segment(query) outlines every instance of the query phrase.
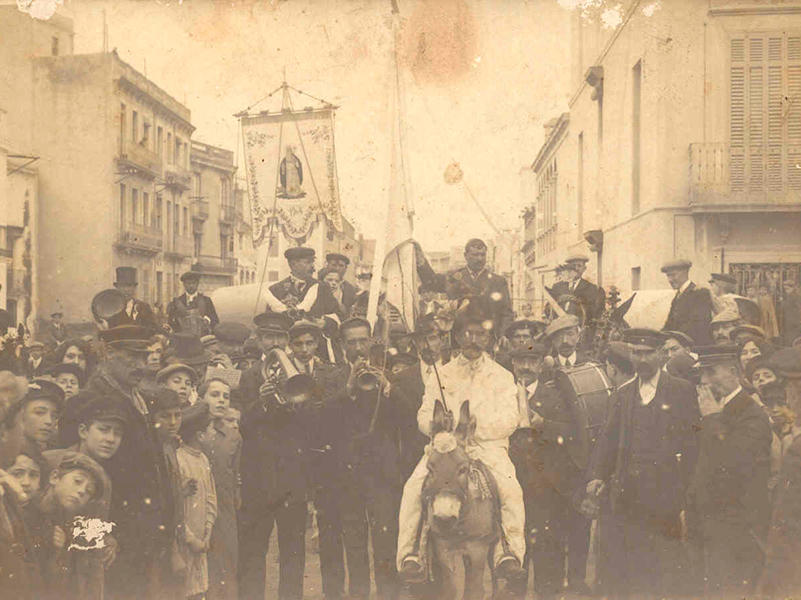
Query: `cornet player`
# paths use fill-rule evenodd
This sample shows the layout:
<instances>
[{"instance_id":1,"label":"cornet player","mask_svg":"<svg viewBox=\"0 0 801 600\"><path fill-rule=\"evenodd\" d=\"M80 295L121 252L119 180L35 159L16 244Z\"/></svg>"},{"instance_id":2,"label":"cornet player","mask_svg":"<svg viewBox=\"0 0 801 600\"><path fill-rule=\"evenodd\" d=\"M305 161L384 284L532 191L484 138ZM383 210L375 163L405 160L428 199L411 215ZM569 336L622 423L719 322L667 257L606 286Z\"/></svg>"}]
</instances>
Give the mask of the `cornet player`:
<instances>
[{"instance_id":1,"label":"cornet player","mask_svg":"<svg viewBox=\"0 0 801 600\"><path fill-rule=\"evenodd\" d=\"M278 526L280 566L279 598L302 598L305 549L304 541L307 513L307 502L313 495L313 462L316 458L316 410L297 409L293 395L294 382L304 378L297 377L285 352L293 319L282 313L263 313L254 318L260 346L263 353L261 360L243 374L240 386L245 407L242 423L243 446L241 459L242 485L242 508L240 516L239 586L241 598L260 597L264 595L268 544L274 523Z\"/></svg>"}]
</instances>

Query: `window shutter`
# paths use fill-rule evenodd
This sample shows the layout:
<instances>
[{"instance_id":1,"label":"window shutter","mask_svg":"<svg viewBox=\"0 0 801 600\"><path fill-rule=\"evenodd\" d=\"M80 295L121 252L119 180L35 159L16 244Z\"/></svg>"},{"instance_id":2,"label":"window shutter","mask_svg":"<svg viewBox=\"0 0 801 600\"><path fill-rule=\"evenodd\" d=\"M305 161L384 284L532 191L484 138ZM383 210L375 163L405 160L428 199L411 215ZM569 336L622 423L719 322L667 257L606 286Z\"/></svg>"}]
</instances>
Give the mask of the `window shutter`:
<instances>
[{"instance_id":1,"label":"window shutter","mask_svg":"<svg viewBox=\"0 0 801 600\"><path fill-rule=\"evenodd\" d=\"M748 131L748 186L750 192L758 192L763 190L764 149L765 141L765 77L765 39L757 37L749 38L748 47L749 51L747 111Z\"/></svg>"},{"instance_id":2,"label":"window shutter","mask_svg":"<svg viewBox=\"0 0 801 600\"><path fill-rule=\"evenodd\" d=\"M782 172L783 162L783 131L784 127L783 110L783 96L782 53L783 37L769 37L768 41L767 114L768 127L767 136L767 190L772 191L781 191L783 187L783 177Z\"/></svg>"},{"instance_id":3,"label":"window shutter","mask_svg":"<svg viewBox=\"0 0 801 600\"><path fill-rule=\"evenodd\" d=\"M797 192L801 192L801 36L794 36L787 39L788 58L786 106L788 150L788 180L789 188Z\"/></svg>"},{"instance_id":4,"label":"window shutter","mask_svg":"<svg viewBox=\"0 0 801 600\"><path fill-rule=\"evenodd\" d=\"M745 42L743 38L731 39L730 108L730 178L732 192L742 192L745 188L745 56Z\"/></svg>"}]
</instances>

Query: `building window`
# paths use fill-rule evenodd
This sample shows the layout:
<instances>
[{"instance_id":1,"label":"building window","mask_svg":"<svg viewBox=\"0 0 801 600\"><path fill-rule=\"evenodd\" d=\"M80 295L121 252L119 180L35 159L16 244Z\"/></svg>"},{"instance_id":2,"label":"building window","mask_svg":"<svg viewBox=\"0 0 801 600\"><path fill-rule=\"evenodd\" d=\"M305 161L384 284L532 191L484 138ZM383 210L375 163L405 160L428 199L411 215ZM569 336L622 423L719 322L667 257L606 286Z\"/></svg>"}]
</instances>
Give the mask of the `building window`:
<instances>
[{"instance_id":1,"label":"building window","mask_svg":"<svg viewBox=\"0 0 801 600\"><path fill-rule=\"evenodd\" d=\"M631 269L631 290L636 291L641 289L641 267L635 267Z\"/></svg>"},{"instance_id":2,"label":"building window","mask_svg":"<svg viewBox=\"0 0 801 600\"><path fill-rule=\"evenodd\" d=\"M202 244L202 235L197 232L194 236L194 256L198 258L201 254Z\"/></svg>"},{"instance_id":3,"label":"building window","mask_svg":"<svg viewBox=\"0 0 801 600\"><path fill-rule=\"evenodd\" d=\"M222 206L229 206L229 183L228 178L222 177L220 181L220 202Z\"/></svg>"},{"instance_id":4,"label":"building window","mask_svg":"<svg viewBox=\"0 0 801 600\"><path fill-rule=\"evenodd\" d=\"M181 288L179 276L178 274L174 274L173 277L173 288L176 296Z\"/></svg>"},{"instance_id":5,"label":"building window","mask_svg":"<svg viewBox=\"0 0 801 600\"><path fill-rule=\"evenodd\" d=\"M139 141L137 135L138 137L138 113L135 109L132 112L132 117L131 128L132 136L131 138L133 143L137 143Z\"/></svg>"},{"instance_id":6,"label":"building window","mask_svg":"<svg viewBox=\"0 0 801 600\"><path fill-rule=\"evenodd\" d=\"M176 203L174 206L174 215L173 228L174 240L177 239L180 234L180 216L181 218L180 206Z\"/></svg>"},{"instance_id":7,"label":"building window","mask_svg":"<svg viewBox=\"0 0 801 600\"><path fill-rule=\"evenodd\" d=\"M143 146L149 149L149 133L151 125L147 120L143 124L143 137L141 142Z\"/></svg>"},{"instance_id":8,"label":"building window","mask_svg":"<svg viewBox=\"0 0 801 600\"><path fill-rule=\"evenodd\" d=\"M125 230L127 214L126 213L126 185L121 183L120 186L120 222L121 230Z\"/></svg>"},{"instance_id":9,"label":"building window","mask_svg":"<svg viewBox=\"0 0 801 600\"><path fill-rule=\"evenodd\" d=\"M163 129L160 125L157 127L156 148L156 152L160 158L163 154Z\"/></svg>"},{"instance_id":10,"label":"building window","mask_svg":"<svg viewBox=\"0 0 801 600\"><path fill-rule=\"evenodd\" d=\"M175 139L174 156L174 165L182 165L181 156L181 146L182 144L180 139L176 135Z\"/></svg>"},{"instance_id":11,"label":"building window","mask_svg":"<svg viewBox=\"0 0 801 600\"><path fill-rule=\"evenodd\" d=\"M801 35L797 32L776 32L772 33L746 34L733 38L730 45L730 180L732 192L782 192L786 187L796 192L801 191L801 169L796 168L801 161Z\"/></svg>"},{"instance_id":12,"label":"building window","mask_svg":"<svg viewBox=\"0 0 801 600\"><path fill-rule=\"evenodd\" d=\"M642 63L640 59L634 66L632 70L632 138L631 142L632 146L632 181L631 206L632 214L637 214L640 210L640 194L641 132L641 97Z\"/></svg>"},{"instance_id":13,"label":"building window","mask_svg":"<svg viewBox=\"0 0 801 600\"><path fill-rule=\"evenodd\" d=\"M220 245L221 249L220 256L223 258L227 257L228 253L228 236L220 234Z\"/></svg>"},{"instance_id":14,"label":"building window","mask_svg":"<svg viewBox=\"0 0 801 600\"><path fill-rule=\"evenodd\" d=\"M163 273L160 271L156 271L156 292L157 296L156 298L157 302L163 305L164 301L163 292Z\"/></svg>"},{"instance_id":15,"label":"building window","mask_svg":"<svg viewBox=\"0 0 801 600\"><path fill-rule=\"evenodd\" d=\"M172 156L173 156L172 139L172 133L168 131L167 136L167 161L171 164L173 163Z\"/></svg>"},{"instance_id":16,"label":"building window","mask_svg":"<svg viewBox=\"0 0 801 600\"><path fill-rule=\"evenodd\" d=\"M132 221L135 225L139 223L139 190L135 188L131 188L131 203Z\"/></svg>"},{"instance_id":17,"label":"building window","mask_svg":"<svg viewBox=\"0 0 801 600\"><path fill-rule=\"evenodd\" d=\"M537 183L538 189L536 204L537 232L537 256L544 256L556 249L556 238L558 226L557 215L557 191L558 171L555 157L539 174Z\"/></svg>"},{"instance_id":18,"label":"building window","mask_svg":"<svg viewBox=\"0 0 801 600\"><path fill-rule=\"evenodd\" d=\"M155 212L155 222L156 228L160 231L162 231L162 218L163 202L162 198L159 194L156 199Z\"/></svg>"},{"instance_id":19,"label":"building window","mask_svg":"<svg viewBox=\"0 0 801 600\"><path fill-rule=\"evenodd\" d=\"M51 52L52 56L58 56L59 54L59 39L57 36L53 36L51 40Z\"/></svg>"},{"instance_id":20,"label":"building window","mask_svg":"<svg viewBox=\"0 0 801 600\"><path fill-rule=\"evenodd\" d=\"M239 285L243 285L244 283L244 271L240 271L239 276Z\"/></svg>"},{"instance_id":21,"label":"building window","mask_svg":"<svg viewBox=\"0 0 801 600\"><path fill-rule=\"evenodd\" d=\"M188 226L189 219L188 214L188 207L183 207L183 234L186 238L189 235Z\"/></svg>"},{"instance_id":22,"label":"building window","mask_svg":"<svg viewBox=\"0 0 801 600\"><path fill-rule=\"evenodd\" d=\"M233 236L228 236L228 248L230 253L233 254L234 252L234 240Z\"/></svg>"},{"instance_id":23,"label":"building window","mask_svg":"<svg viewBox=\"0 0 801 600\"><path fill-rule=\"evenodd\" d=\"M277 271L269 271L268 274L268 282L273 282L278 281L279 276L279 272Z\"/></svg>"},{"instance_id":24,"label":"building window","mask_svg":"<svg viewBox=\"0 0 801 600\"><path fill-rule=\"evenodd\" d=\"M120 106L120 142L121 154L125 153L124 149L126 137L126 106L123 102Z\"/></svg>"},{"instance_id":25,"label":"building window","mask_svg":"<svg viewBox=\"0 0 801 600\"><path fill-rule=\"evenodd\" d=\"M169 235L172 230L172 203L169 201L167 201L166 206L166 226L167 238L169 241Z\"/></svg>"},{"instance_id":26,"label":"building window","mask_svg":"<svg viewBox=\"0 0 801 600\"><path fill-rule=\"evenodd\" d=\"M269 243L268 256L271 257L279 257L279 249L278 236L274 236Z\"/></svg>"},{"instance_id":27,"label":"building window","mask_svg":"<svg viewBox=\"0 0 801 600\"><path fill-rule=\"evenodd\" d=\"M146 267L142 269L142 298L147 302L152 302L152 299L150 297L150 278L149 280L150 268Z\"/></svg>"},{"instance_id":28,"label":"building window","mask_svg":"<svg viewBox=\"0 0 801 600\"><path fill-rule=\"evenodd\" d=\"M166 288L165 290L165 294L166 298L169 302L173 297L172 292L172 284L171 279L169 274L166 274L165 281Z\"/></svg>"},{"instance_id":29,"label":"building window","mask_svg":"<svg viewBox=\"0 0 801 600\"><path fill-rule=\"evenodd\" d=\"M147 227L152 227L153 225L150 220L151 218L149 200L149 192L143 192L142 206L143 212L143 225Z\"/></svg>"},{"instance_id":30,"label":"building window","mask_svg":"<svg viewBox=\"0 0 801 600\"><path fill-rule=\"evenodd\" d=\"M193 200L198 202L201 198L201 178L200 173L193 173L192 177L193 181Z\"/></svg>"},{"instance_id":31,"label":"building window","mask_svg":"<svg viewBox=\"0 0 801 600\"><path fill-rule=\"evenodd\" d=\"M584 134L583 132L578 135L578 163L577 188L577 238L582 240L583 232L584 192Z\"/></svg>"}]
</instances>

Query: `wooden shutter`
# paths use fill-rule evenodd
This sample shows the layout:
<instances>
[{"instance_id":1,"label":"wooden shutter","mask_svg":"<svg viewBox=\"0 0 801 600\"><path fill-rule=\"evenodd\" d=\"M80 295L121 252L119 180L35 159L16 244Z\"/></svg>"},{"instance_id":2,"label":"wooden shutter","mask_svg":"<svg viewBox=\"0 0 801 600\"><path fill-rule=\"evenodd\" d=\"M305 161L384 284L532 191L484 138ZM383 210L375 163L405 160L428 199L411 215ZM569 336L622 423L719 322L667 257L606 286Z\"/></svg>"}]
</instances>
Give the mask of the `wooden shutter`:
<instances>
[{"instance_id":1,"label":"wooden shutter","mask_svg":"<svg viewBox=\"0 0 801 600\"><path fill-rule=\"evenodd\" d=\"M801 193L801 36L789 36L787 40L787 56L788 57L786 107L788 164L787 163L789 189Z\"/></svg>"},{"instance_id":2,"label":"wooden shutter","mask_svg":"<svg viewBox=\"0 0 801 600\"><path fill-rule=\"evenodd\" d=\"M747 166L748 178L748 187L750 192L759 192L763 190L764 171L765 121L766 64L765 39L760 37L749 37L748 44L748 74L747 107L746 117L748 125L747 132L748 138L747 142L748 156Z\"/></svg>"},{"instance_id":3,"label":"wooden shutter","mask_svg":"<svg viewBox=\"0 0 801 600\"><path fill-rule=\"evenodd\" d=\"M767 173L767 190L781 192L783 186L783 152L784 148L783 89L783 38L771 36L767 40Z\"/></svg>"},{"instance_id":4,"label":"wooden shutter","mask_svg":"<svg viewBox=\"0 0 801 600\"><path fill-rule=\"evenodd\" d=\"M730 104L730 176L731 188L733 192L742 192L745 188L745 66L745 38L731 39Z\"/></svg>"}]
</instances>

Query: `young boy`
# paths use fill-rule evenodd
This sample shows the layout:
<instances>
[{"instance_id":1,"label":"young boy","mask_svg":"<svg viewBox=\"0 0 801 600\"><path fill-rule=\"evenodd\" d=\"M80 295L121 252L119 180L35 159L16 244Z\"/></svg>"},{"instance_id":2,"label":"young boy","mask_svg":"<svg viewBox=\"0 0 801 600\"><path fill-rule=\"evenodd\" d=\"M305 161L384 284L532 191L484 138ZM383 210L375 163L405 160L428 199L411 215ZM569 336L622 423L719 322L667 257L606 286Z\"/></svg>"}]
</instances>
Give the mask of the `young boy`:
<instances>
[{"instance_id":1,"label":"young boy","mask_svg":"<svg viewBox=\"0 0 801 600\"><path fill-rule=\"evenodd\" d=\"M173 390L179 394L181 406L186 407L193 403L192 400L194 384L197 379L197 374L195 370L189 366L181 363L177 363L168 366L158 372L156 379L157 384Z\"/></svg>"},{"instance_id":2,"label":"young boy","mask_svg":"<svg viewBox=\"0 0 801 600\"><path fill-rule=\"evenodd\" d=\"M29 383L28 392L19 402L8 410L5 417L5 425L7 429L12 429L16 426L20 426L25 439L41 450L46 450L54 437L59 414L64 405L65 398L63 390L57 384L45 379L35 379Z\"/></svg>"},{"instance_id":3,"label":"young boy","mask_svg":"<svg viewBox=\"0 0 801 600\"><path fill-rule=\"evenodd\" d=\"M214 423L206 403L199 403L184 410L181 427L179 431L183 444L178 448L176 453L181 475L182 489L188 489L192 480L197 481L196 490L191 496L186 495L183 502L184 522L184 538L180 544L184 561L186 565L185 597L200 599L209 587L207 554L212 531L217 515L217 497L210 464L202 450L213 442L215 435Z\"/></svg>"},{"instance_id":4,"label":"young boy","mask_svg":"<svg viewBox=\"0 0 801 600\"><path fill-rule=\"evenodd\" d=\"M68 451L50 474L48 485L41 498L34 507L35 526L30 534L38 550L43 579L41 598L78 598L95 593L96 588L91 583L94 574L82 570L79 554L86 551L71 549L74 517L82 514L88 503L103 496L104 490L103 483L105 474L99 464L86 455Z\"/></svg>"}]
</instances>

